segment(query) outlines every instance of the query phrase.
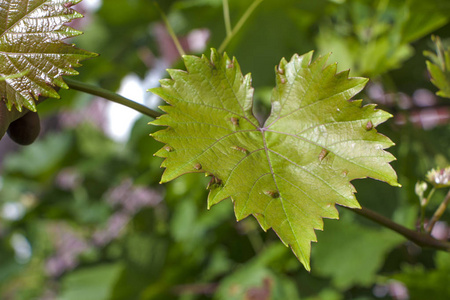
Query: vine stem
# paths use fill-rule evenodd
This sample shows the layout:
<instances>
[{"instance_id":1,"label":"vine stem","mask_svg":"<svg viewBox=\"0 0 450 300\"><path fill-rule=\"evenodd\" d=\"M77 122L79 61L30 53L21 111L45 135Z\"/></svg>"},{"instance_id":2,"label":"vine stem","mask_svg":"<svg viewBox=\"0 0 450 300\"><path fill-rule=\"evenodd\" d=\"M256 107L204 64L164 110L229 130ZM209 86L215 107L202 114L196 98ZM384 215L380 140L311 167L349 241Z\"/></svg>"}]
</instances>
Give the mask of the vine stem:
<instances>
[{"instance_id":1,"label":"vine stem","mask_svg":"<svg viewBox=\"0 0 450 300\"><path fill-rule=\"evenodd\" d=\"M229 7L228 0L223 0L223 8L225 27L226 31L226 35L227 37L231 35L232 31L230 19Z\"/></svg>"},{"instance_id":2,"label":"vine stem","mask_svg":"<svg viewBox=\"0 0 450 300\"><path fill-rule=\"evenodd\" d=\"M440 218L446 210L448 205L450 201L450 189L445 198L438 208L435 212L427 227L427 233L431 233L432 230L435 224Z\"/></svg>"},{"instance_id":3,"label":"vine stem","mask_svg":"<svg viewBox=\"0 0 450 300\"><path fill-rule=\"evenodd\" d=\"M78 90L92 95L98 96L111 101L125 106L135 110L143 114L152 118L156 118L162 115L160 113L155 111L145 106L124 97L115 93L97 86L88 84L74 80L70 78L65 77L64 80L70 89Z\"/></svg>"},{"instance_id":4,"label":"vine stem","mask_svg":"<svg viewBox=\"0 0 450 300\"><path fill-rule=\"evenodd\" d=\"M405 237L409 240L420 246L432 248L445 251L450 252L450 243L433 238L431 235L424 233L412 230L401 225L369 209L363 207L360 209L344 207L358 214L379 224L396 232Z\"/></svg>"},{"instance_id":5,"label":"vine stem","mask_svg":"<svg viewBox=\"0 0 450 300\"><path fill-rule=\"evenodd\" d=\"M154 1L154 4L156 8L160 14L162 19L166 26L168 32L173 41L178 52L181 57L185 55L186 54L174 31L167 18L165 14L160 7L156 1Z\"/></svg>"},{"instance_id":6,"label":"vine stem","mask_svg":"<svg viewBox=\"0 0 450 300\"><path fill-rule=\"evenodd\" d=\"M436 189L434 186L432 189L425 200L424 203L419 203L421 204L420 219L420 228L423 233L425 230L425 225L424 227L425 221L425 211L426 207L430 201L431 197L433 196Z\"/></svg>"},{"instance_id":7,"label":"vine stem","mask_svg":"<svg viewBox=\"0 0 450 300\"><path fill-rule=\"evenodd\" d=\"M263 0L256 0L250 5L231 32L231 34L227 34L226 38L225 39L220 46L218 50L219 53L222 53L231 40L242 27L253 12L257 7Z\"/></svg>"}]
</instances>

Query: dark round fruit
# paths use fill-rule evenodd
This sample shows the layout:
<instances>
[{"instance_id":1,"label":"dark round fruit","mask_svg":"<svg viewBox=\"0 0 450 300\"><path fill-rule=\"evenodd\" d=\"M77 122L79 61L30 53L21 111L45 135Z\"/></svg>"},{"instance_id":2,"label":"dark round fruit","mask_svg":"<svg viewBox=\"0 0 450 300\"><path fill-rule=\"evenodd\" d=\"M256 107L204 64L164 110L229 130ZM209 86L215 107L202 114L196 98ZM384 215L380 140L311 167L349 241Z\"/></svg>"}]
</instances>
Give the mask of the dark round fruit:
<instances>
[{"instance_id":1,"label":"dark round fruit","mask_svg":"<svg viewBox=\"0 0 450 300\"><path fill-rule=\"evenodd\" d=\"M34 112L28 112L27 114L13 122L9 126L7 132L10 138L15 142L21 145L29 145L35 141L38 136L40 132L40 122L38 114Z\"/></svg>"}]
</instances>

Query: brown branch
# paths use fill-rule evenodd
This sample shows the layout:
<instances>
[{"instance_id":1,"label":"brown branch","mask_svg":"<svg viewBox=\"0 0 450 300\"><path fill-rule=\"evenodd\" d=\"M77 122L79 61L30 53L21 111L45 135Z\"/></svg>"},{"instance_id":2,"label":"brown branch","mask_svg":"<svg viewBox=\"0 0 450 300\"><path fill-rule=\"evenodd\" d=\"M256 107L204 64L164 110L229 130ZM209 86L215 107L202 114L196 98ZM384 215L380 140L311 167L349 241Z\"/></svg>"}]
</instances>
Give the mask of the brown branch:
<instances>
[{"instance_id":1,"label":"brown branch","mask_svg":"<svg viewBox=\"0 0 450 300\"><path fill-rule=\"evenodd\" d=\"M405 237L409 240L422 247L432 248L445 251L450 252L450 243L445 241L438 240L432 237L431 235L412 230L401 225L369 209L363 207L359 209L350 208L344 207L358 214L379 224L396 232Z\"/></svg>"}]
</instances>

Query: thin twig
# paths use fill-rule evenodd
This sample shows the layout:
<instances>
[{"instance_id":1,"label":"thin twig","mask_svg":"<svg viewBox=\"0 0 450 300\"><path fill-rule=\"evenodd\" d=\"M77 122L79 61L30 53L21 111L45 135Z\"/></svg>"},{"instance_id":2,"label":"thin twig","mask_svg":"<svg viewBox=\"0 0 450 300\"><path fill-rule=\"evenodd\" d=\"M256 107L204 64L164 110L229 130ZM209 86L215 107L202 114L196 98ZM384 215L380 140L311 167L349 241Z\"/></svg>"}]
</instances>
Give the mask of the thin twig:
<instances>
[{"instance_id":1,"label":"thin twig","mask_svg":"<svg viewBox=\"0 0 450 300\"><path fill-rule=\"evenodd\" d=\"M426 207L430 201L431 197L433 196L436 189L434 186L432 189L425 200L424 203L419 203L421 204L420 221L420 230L423 232L425 232L425 225L424 227L425 221L425 211Z\"/></svg>"},{"instance_id":2,"label":"thin twig","mask_svg":"<svg viewBox=\"0 0 450 300\"><path fill-rule=\"evenodd\" d=\"M156 8L160 14L166 26L166 28L174 43L176 47L178 52L181 57L185 55L186 54L179 41L175 33L166 16L164 12L162 11L157 2L154 2L154 4Z\"/></svg>"},{"instance_id":3,"label":"thin twig","mask_svg":"<svg viewBox=\"0 0 450 300\"><path fill-rule=\"evenodd\" d=\"M223 8L225 27L226 31L226 35L227 37L231 35L232 31L230 19L229 7L228 0L223 0Z\"/></svg>"},{"instance_id":4,"label":"thin twig","mask_svg":"<svg viewBox=\"0 0 450 300\"><path fill-rule=\"evenodd\" d=\"M225 40L222 43L219 48L218 52L222 53L225 49L228 44L231 40L242 27L247 20L253 12L257 7L263 0L255 0L249 7L245 12L236 25L232 30L231 34L226 36Z\"/></svg>"},{"instance_id":5,"label":"thin twig","mask_svg":"<svg viewBox=\"0 0 450 300\"><path fill-rule=\"evenodd\" d=\"M450 189L445 198L433 215L427 227L427 233L431 233L432 230L435 224L440 218L446 210L448 205L450 201Z\"/></svg>"},{"instance_id":6,"label":"thin twig","mask_svg":"<svg viewBox=\"0 0 450 300\"><path fill-rule=\"evenodd\" d=\"M80 91L97 96L101 97L108 100L118 103L133 109L143 114L152 118L156 118L162 115L160 113L155 111L145 106L126 98L115 93L97 86L92 85L77 81L70 78L65 77L64 80L69 87L69 88Z\"/></svg>"},{"instance_id":7,"label":"thin twig","mask_svg":"<svg viewBox=\"0 0 450 300\"><path fill-rule=\"evenodd\" d=\"M362 209L346 208L362 216L375 222L396 232L405 237L409 240L420 246L432 248L445 251L450 252L450 243L448 242L438 240L434 238L430 235L425 233L418 232L407 228L371 210L363 207Z\"/></svg>"}]
</instances>

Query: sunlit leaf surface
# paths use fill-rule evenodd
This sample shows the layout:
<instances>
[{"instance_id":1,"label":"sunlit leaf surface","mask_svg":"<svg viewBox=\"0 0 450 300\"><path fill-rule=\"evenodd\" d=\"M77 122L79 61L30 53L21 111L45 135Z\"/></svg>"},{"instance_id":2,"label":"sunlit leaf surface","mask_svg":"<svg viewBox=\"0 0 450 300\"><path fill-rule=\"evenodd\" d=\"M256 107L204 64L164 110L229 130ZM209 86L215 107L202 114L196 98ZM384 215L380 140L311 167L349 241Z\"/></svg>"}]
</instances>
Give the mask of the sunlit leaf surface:
<instances>
[{"instance_id":1,"label":"sunlit leaf surface","mask_svg":"<svg viewBox=\"0 0 450 300\"><path fill-rule=\"evenodd\" d=\"M339 218L334 204L355 208L359 207L350 180L357 178L371 177L397 186L396 175L389 163L395 158L383 149L394 145L388 138L377 133L375 127L389 118L391 114L375 109L374 105L361 106L361 101L347 101L363 88L367 81L363 78L348 78L348 72L336 73L336 64L326 65L326 56L311 62L312 52L300 56L294 55L290 61L282 60L276 70L276 86L272 94L272 112L262 127L252 113L253 95L250 75L243 76L236 60L218 54L214 49L210 61L206 57L184 56L187 71L169 70L172 79L161 80L161 87L151 90L171 105L161 108L167 113L152 123L169 127L152 135L166 145L156 155L165 158L162 166L166 168L161 181L166 182L186 173L195 172L204 172L212 178L208 187L211 191L208 198L209 207L229 197L233 199L236 217L239 221L251 214L255 216L264 230L273 228L283 242L290 246L305 268L309 270L310 242L316 240L314 229L323 229L323 218Z\"/></svg>"},{"instance_id":2,"label":"sunlit leaf surface","mask_svg":"<svg viewBox=\"0 0 450 300\"><path fill-rule=\"evenodd\" d=\"M79 61L97 55L86 51L75 48L74 45L63 43L61 40L79 35L82 33L64 24L83 16L70 7L82 0L1 0L0 5L0 77L6 77L5 81L0 81L0 95L10 110L14 105L20 112L23 106L36 112L35 100L40 96L47 97L60 98L54 87L68 88L62 79L62 75L75 75L79 73L72 68L79 66ZM23 74L23 76L12 76L17 74Z\"/></svg>"}]
</instances>

